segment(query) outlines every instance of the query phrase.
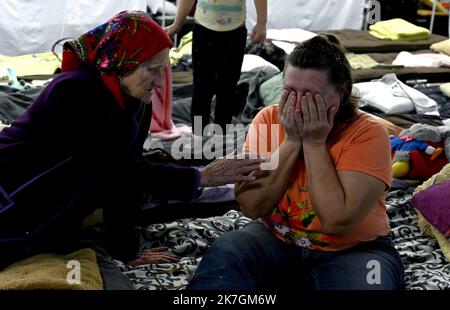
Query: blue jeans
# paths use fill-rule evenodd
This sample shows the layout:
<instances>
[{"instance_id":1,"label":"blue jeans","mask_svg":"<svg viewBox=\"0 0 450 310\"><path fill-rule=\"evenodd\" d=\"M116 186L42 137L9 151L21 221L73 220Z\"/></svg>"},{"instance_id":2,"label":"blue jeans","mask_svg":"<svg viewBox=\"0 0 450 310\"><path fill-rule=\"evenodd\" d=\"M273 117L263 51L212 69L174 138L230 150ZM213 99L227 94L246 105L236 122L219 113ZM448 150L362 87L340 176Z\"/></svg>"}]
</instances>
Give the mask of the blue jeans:
<instances>
[{"instance_id":1,"label":"blue jeans","mask_svg":"<svg viewBox=\"0 0 450 310\"><path fill-rule=\"evenodd\" d=\"M188 286L187 290L238 290L270 288L275 289L285 288L311 290L352 290L371 289L392 290L402 288L404 269L399 255L395 249L390 236L380 237L372 241L363 243L346 250L335 252L329 252L309 250L295 245L289 245L279 240L260 221L252 221L242 229L224 234L213 243L206 253Z\"/></svg>"}]
</instances>

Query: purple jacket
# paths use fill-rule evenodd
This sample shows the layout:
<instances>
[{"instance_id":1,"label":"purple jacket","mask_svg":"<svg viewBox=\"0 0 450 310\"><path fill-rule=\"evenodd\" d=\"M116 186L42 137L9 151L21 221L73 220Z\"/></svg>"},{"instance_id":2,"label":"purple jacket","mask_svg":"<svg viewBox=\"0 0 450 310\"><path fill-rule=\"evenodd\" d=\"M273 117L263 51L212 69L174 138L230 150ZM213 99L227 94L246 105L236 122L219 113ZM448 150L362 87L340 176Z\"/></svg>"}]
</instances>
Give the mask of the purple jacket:
<instances>
[{"instance_id":1,"label":"purple jacket","mask_svg":"<svg viewBox=\"0 0 450 310\"><path fill-rule=\"evenodd\" d=\"M143 143L147 135L151 118L151 105L146 105L137 100L130 100L125 111L116 104L112 95L105 86L95 71L86 68L81 70L59 74L42 92L33 104L9 127L0 132L0 185L6 193L10 193L23 184L65 160L69 160L70 164L65 164L64 170L57 168L55 172L58 177L50 178L47 185L55 194L67 187L83 187L84 180L92 180L93 176L102 182L113 180L117 171L126 171L133 179L133 185L142 186L142 190L157 197L186 200L191 199L198 189L199 175L196 169L167 164L152 163L142 157ZM126 180L115 180L115 182L129 182Z\"/></svg>"}]
</instances>

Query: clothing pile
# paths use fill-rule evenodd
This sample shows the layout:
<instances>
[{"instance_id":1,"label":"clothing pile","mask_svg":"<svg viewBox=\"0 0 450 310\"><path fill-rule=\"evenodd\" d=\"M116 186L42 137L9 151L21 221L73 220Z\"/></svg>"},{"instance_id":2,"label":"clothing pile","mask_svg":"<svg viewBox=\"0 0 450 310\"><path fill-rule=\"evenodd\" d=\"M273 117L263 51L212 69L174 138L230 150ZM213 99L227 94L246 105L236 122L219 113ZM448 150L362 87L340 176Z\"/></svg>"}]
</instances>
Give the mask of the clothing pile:
<instances>
[{"instance_id":1,"label":"clothing pile","mask_svg":"<svg viewBox=\"0 0 450 310\"><path fill-rule=\"evenodd\" d=\"M192 59L192 31L182 37L178 46L179 47L172 47L169 54L171 66L175 67L184 61L184 62L188 59Z\"/></svg>"}]
</instances>

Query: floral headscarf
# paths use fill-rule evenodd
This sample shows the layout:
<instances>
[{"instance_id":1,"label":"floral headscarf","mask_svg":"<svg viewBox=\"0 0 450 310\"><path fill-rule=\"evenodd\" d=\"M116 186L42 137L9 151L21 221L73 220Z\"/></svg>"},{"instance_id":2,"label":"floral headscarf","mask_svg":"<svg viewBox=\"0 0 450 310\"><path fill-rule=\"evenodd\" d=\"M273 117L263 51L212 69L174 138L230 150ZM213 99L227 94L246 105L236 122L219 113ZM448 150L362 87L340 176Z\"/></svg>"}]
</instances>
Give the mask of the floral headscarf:
<instances>
[{"instance_id":1,"label":"floral headscarf","mask_svg":"<svg viewBox=\"0 0 450 310\"><path fill-rule=\"evenodd\" d=\"M103 80L107 87L112 93L119 105L123 108L125 104L120 85L120 76L135 69L138 65L147 60L165 48L172 48L172 42L162 28L146 14L140 11L122 11L105 23L82 35L78 39L66 42L64 46L62 64L62 72L80 69L84 65L95 67L100 73Z\"/></svg>"}]
</instances>

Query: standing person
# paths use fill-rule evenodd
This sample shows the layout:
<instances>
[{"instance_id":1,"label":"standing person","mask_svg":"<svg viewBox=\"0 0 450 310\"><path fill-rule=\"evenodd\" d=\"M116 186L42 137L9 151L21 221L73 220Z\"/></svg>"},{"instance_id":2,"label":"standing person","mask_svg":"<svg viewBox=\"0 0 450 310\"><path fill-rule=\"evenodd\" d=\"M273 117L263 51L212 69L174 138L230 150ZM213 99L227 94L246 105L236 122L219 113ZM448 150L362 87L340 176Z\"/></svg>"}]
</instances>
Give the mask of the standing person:
<instances>
[{"instance_id":1,"label":"standing person","mask_svg":"<svg viewBox=\"0 0 450 310\"><path fill-rule=\"evenodd\" d=\"M195 12L195 22L193 28L193 46L192 50L193 72L193 87L191 117L193 128L195 116L201 116L203 127L210 123L211 103L214 93L216 96L216 102L214 118L214 122L220 126L225 133L226 125L231 123L236 99L236 86L240 76L247 36L247 30L245 26L246 12L246 0L198 0ZM250 38L253 43L264 43L266 36L267 6L267 0L254 0L257 14L257 22L252 31ZM174 23L165 29L170 37L179 31L184 23L187 15L194 4L194 0L181 0Z\"/></svg>"},{"instance_id":2,"label":"standing person","mask_svg":"<svg viewBox=\"0 0 450 310\"><path fill-rule=\"evenodd\" d=\"M260 160L239 160L217 159L204 168L199 169L150 162L142 156L144 140L147 136L152 113L150 97L153 89L161 87L162 69L168 61L168 55L172 42L163 29L146 14L138 11L124 11L103 24L64 45L62 71L42 92L28 110L0 134L0 268L31 255L49 251L62 251L79 237L78 233L83 219L99 207L103 207L104 219L107 232L106 245L112 257L136 264L154 261L159 257L163 262L171 258L158 249L141 254L135 230L137 215L145 194L165 198L188 200L197 195L199 187L219 185L253 178L247 173L258 168Z\"/></svg>"},{"instance_id":3,"label":"standing person","mask_svg":"<svg viewBox=\"0 0 450 310\"><path fill-rule=\"evenodd\" d=\"M270 171L251 173L257 177L257 181L241 182L236 185L236 197L245 215L255 220L240 230L227 233L218 238L207 251L187 289L246 289L281 288L315 290L348 290L371 289L394 290L402 287L404 271L401 259L391 239L385 199L392 178L389 135L386 128L370 115L358 110L356 98L351 97L352 83L351 68L336 37L322 34L296 47L289 57L284 74L284 92L279 105L270 106L260 111L253 121L244 150L271 158L279 165ZM260 145L275 146L268 150Z\"/></svg>"}]
</instances>

